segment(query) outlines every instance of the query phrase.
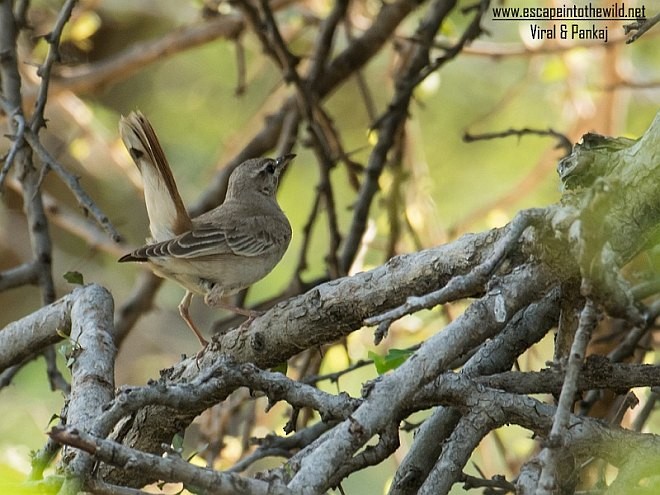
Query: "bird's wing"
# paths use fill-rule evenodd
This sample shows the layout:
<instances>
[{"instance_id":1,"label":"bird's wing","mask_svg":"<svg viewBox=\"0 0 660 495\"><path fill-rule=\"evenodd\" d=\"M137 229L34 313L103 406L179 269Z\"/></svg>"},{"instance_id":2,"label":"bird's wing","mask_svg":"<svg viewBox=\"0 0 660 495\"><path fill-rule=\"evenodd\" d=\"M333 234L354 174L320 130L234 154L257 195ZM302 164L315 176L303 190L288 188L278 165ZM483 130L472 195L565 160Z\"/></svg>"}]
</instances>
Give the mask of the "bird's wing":
<instances>
[{"instance_id":1,"label":"bird's wing","mask_svg":"<svg viewBox=\"0 0 660 495\"><path fill-rule=\"evenodd\" d=\"M171 257L183 259L222 257L228 255L248 257L255 257L277 248L286 238L286 232L276 233L272 227L272 223L278 220L268 216L257 216L242 219L232 225L202 224L196 225L194 229L170 240L142 247L123 257L119 261L145 261L150 258L161 257Z\"/></svg>"}]
</instances>

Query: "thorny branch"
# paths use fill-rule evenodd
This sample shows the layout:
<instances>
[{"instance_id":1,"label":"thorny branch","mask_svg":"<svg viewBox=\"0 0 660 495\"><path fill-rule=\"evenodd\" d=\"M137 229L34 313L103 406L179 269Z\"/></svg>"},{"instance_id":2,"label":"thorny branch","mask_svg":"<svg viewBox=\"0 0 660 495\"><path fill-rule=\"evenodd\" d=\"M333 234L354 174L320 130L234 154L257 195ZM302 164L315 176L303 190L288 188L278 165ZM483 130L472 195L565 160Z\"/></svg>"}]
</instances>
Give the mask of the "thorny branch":
<instances>
[{"instance_id":1,"label":"thorny branch","mask_svg":"<svg viewBox=\"0 0 660 495\"><path fill-rule=\"evenodd\" d=\"M572 150L573 146L571 142L567 136L552 129L542 130L536 129L524 128L522 129L511 129L504 131L491 133L473 134L466 132L463 138L465 142L472 142L480 140L497 139L504 137L513 136L522 137L528 135L549 136L555 138L558 142L556 147L565 150L565 156L569 154Z\"/></svg>"}]
</instances>

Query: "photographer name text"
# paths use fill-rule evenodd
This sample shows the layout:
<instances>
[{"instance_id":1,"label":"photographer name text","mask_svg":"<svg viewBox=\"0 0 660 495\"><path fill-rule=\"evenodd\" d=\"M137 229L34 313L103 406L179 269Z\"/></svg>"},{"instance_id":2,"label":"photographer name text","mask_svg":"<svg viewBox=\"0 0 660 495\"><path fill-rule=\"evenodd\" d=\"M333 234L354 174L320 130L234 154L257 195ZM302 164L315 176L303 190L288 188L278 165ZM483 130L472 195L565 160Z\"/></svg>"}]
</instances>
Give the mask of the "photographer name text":
<instances>
[{"instance_id":1,"label":"photographer name text","mask_svg":"<svg viewBox=\"0 0 660 495\"><path fill-rule=\"evenodd\" d=\"M595 23L589 27L585 27L575 23L562 23L552 25L551 27L545 28L537 24L530 24L530 34L532 39L537 40L549 39L594 40L599 40L604 42L608 42L608 27L598 27Z\"/></svg>"}]
</instances>

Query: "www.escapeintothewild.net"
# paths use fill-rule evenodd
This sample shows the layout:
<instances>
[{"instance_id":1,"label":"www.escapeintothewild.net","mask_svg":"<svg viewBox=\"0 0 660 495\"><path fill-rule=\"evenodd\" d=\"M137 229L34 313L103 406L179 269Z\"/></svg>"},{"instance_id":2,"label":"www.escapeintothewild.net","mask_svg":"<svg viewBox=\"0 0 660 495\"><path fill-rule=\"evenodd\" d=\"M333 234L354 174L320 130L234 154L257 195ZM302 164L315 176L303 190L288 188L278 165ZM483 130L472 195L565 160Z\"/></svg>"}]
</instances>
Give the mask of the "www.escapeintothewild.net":
<instances>
[{"instance_id":1,"label":"www.escapeintothewild.net","mask_svg":"<svg viewBox=\"0 0 660 495\"><path fill-rule=\"evenodd\" d=\"M493 20L593 20L637 20L646 18L645 5L634 7L628 7L623 3L615 2L608 6L594 6L590 2L585 5L564 4L560 6L546 7L524 7L506 6L492 7Z\"/></svg>"},{"instance_id":2,"label":"www.escapeintothewild.net","mask_svg":"<svg viewBox=\"0 0 660 495\"><path fill-rule=\"evenodd\" d=\"M607 24L598 24L594 21L631 21L644 20L646 16L646 6L628 7L623 3L615 2L608 6L594 6L591 2L585 5L565 5L550 7L492 7L493 21L559 21L549 27L534 23L530 24L530 35L533 40L555 39L572 40L599 40L607 43L609 37ZM584 24L585 21L592 21L590 24ZM566 21L582 21L580 23Z\"/></svg>"}]
</instances>

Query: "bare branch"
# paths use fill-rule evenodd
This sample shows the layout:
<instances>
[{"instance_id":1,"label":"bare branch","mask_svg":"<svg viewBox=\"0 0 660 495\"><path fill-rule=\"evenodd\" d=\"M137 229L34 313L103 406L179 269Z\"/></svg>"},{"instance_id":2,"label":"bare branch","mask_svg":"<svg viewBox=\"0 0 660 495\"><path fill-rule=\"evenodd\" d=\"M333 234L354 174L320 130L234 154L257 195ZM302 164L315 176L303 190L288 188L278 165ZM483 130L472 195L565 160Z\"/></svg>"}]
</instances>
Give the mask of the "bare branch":
<instances>
[{"instance_id":1,"label":"bare branch","mask_svg":"<svg viewBox=\"0 0 660 495\"><path fill-rule=\"evenodd\" d=\"M368 325L379 325L375 339L377 345L387 333L387 329L394 320L422 309L429 309L439 304L468 297L482 290L484 285L507 254L512 250L527 227L541 219L544 215L543 210L528 210L520 213L508 226L506 234L500 241L490 258L466 275L461 277L456 277L441 289L423 296L413 296L408 298L405 304L378 316L369 318L364 321Z\"/></svg>"},{"instance_id":2,"label":"bare branch","mask_svg":"<svg viewBox=\"0 0 660 495\"><path fill-rule=\"evenodd\" d=\"M29 262L12 268L0 273L0 291L2 291L16 287L27 285L36 284L39 279L39 266L33 262Z\"/></svg>"},{"instance_id":3,"label":"bare branch","mask_svg":"<svg viewBox=\"0 0 660 495\"><path fill-rule=\"evenodd\" d=\"M80 296L79 291L74 291L58 301L40 309L20 320L11 323L0 332L0 370L21 362L26 358L36 353L42 352L46 346L61 340L62 336L59 332L68 332L71 327L71 318L70 313L73 302Z\"/></svg>"},{"instance_id":4,"label":"bare branch","mask_svg":"<svg viewBox=\"0 0 660 495\"><path fill-rule=\"evenodd\" d=\"M559 458L563 453L563 440L566 436L571 412L577 390L577 384L585 353L593 329L597 323L598 315L593 302L588 300L580 316L580 321L571 350L566 369L566 374L562 388L552 428L545 447L539 455L542 466L538 484L538 494L549 495L556 490L558 483L555 478L558 471Z\"/></svg>"},{"instance_id":5,"label":"bare branch","mask_svg":"<svg viewBox=\"0 0 660 495\"><path fill-rule=\"evenodd\" d=\"M49 49L45 60L36 73L41 77L41 83L38 91L35 108L31 118L30 127L31 131L37 136L40 129L46 125L46 120L44 116L45 109L51 78L51 74L54 64L60 60L59 45L64 27L69 20L73 9L78 0L67 0L61 8L52 30L45 38L49 45Z\"/></svg>"},{"instance_id":6,"label":"bare branch","mask_svg":"<svg viewBox=\"0 0 660 495\"><path fill-rule=\"evenodd\" d=\"M396 136L408 115L408 108L415 84L410 82L417 79L420 73L427 64L431 45L434 37L445 18L454 8L456 1L437 1L432 2L425 17L414 36L419 42L407 65L398 76L395 86L396 91L388 110L373 126L378 129L378 141L369 158L364 181L361 187L354 209L353 220L340 257L340 269L342 273L348 273L358 249L367 224L367 220L373 199L378 189L378 180L387 162L387 156L394 142ZM338 56L333 63L337 63L341 56Z\"/></svg>"},{"instance_id":7,"label":"bare branch","mask_svg":"<svg viewBox=\"0 0 660 495\"><path fill-rule=\"evenodd\" d=\"M185 27L166 35L159 39L137 43L114 56L95 63L71 68L61 68L52 80L52 91L58 92L65 90L74 91L78 93L89 93L99 88L124 79L143 69L147 65L189 49L194 48L220 38L231 39L238 37L243 28L243 20L238 16L227 15L213 18L203 23Z\"/></svg>"},{"instance_id":8,"label":"bare branch","mask_svg":"<svg viewBox=\"0 0 660 495\"><path fill-rule=\"evenodd\" d=\"M521 129L509 129L505 131L479 134L471 134L467 132L464 133L463 140L468 143L481 140L496 139L511 136L516 136L521 137L527 135L549 136L555 138L558 142L556 147L561 148L565 150L565 156L571 153L573 145L567 136L552 129L543 130L527 128L523 128Z\"/></svg>"},{"instance_id":9,"label":"bare branch","mask_svg":"<svg viewBox=\"0 0 660 495\"><path fill-rule=\"evenodd\" d=\"M645 33L651 29L654 25L660 22L660 12L653 17L646 19L639 20L631 24L625 25L623 26L625 35L631 33L629 32L634 32L626 41L627 44L632 43L641 37Z\"/></svg>"},{"instance_id":10,"label":"bare branch","mask_svg":"<svg viewBox=\"0 0 660 495\"><path fill-rule=\"evenodd\" d=\"M74 428L53 428L50 433L51 438L59 442L80 449L100 460L119 467L129 467L156 474L164 481L183 482L185 486L199 488L214 494L223 495L243 494L260 495L289 494L293 492L278 484L265 482L260 480L250 479L229 473L222 473L206 468L197 467L174 455L170 455L165 457L147 454L111 441L96 437Z\"/></svg>"},{"instance_id":11,"label":"bare branch","mask_svg":"<svg viewBox=\"0 0 660 495\"><path fill-rule=\"evenodd\" d=\"M109 219L100 209L89 195L84 190L80 185L79 180L57 161L51 155L41 143L36 135L31 131L25 133L25 139L35 152L48 168L54 171L67 186L77 199L81 207L90 212L99 224L115 242L119 242L122 238Z\"/></svg>"},{"instance_id":12,"label":"bare branch","mask_svg":"<svg viewBox=\"0 0 660 495\"><path fill-rule=\"evenodd\" d=\"M504 420L501 417L503 413L490 407L486 410L482 408L477 408L462 416L451 435L445 443L438 461L418 491L419 495L427 495L441 493L448 493L454 483L461 479L463 468L467 463L473 451L488 433Z\"/></svg>"}]
</instances>

